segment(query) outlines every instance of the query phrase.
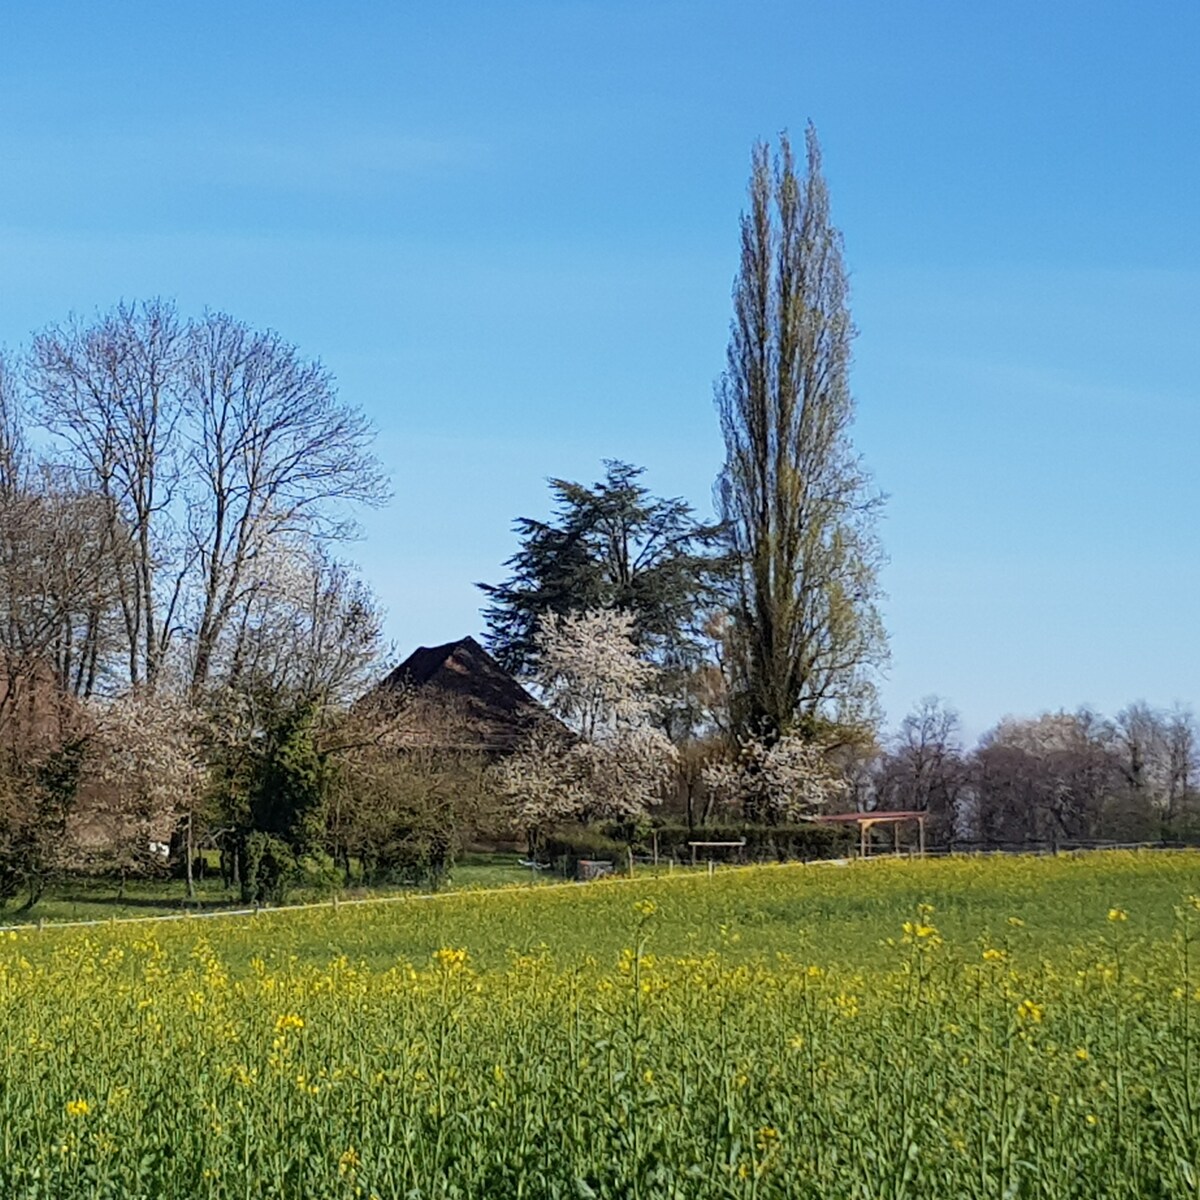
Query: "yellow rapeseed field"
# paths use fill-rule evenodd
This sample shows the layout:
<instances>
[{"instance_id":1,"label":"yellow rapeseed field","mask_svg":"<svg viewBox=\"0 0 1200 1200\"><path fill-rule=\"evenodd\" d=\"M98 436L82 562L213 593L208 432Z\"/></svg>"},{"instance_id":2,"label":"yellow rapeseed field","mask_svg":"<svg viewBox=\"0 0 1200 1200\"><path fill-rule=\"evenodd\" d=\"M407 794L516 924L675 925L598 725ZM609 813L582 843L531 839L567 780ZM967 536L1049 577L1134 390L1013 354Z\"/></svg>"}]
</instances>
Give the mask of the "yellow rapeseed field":
<instances>
[{"instance_id":1,"label":"yellow rapeseed field","mask_svg":"<svg viewBox=\"0 0 1200 1200\"><path fill-rule=\"evenodd\" d=\"M0 1198L178 1198L695 1197L1200 1197L1200 856L1113 853L1076 858L958 860L777 867L488 894L229 919L0 934L0 1137Z\"/></svg>"}]
</instances>

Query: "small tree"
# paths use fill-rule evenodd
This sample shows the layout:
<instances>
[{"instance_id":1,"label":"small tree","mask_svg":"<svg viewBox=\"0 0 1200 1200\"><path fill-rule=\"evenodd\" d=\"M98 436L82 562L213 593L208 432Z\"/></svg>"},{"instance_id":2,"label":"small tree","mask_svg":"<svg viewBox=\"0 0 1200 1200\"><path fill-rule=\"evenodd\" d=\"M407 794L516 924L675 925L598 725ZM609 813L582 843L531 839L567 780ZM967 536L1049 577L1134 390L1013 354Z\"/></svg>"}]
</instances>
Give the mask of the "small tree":
<instances>
[{"instance_id":1,"label":"small tree","mask_svg":"<svg viewBox=\"0 0 1200 1200\"><path fill-rule=\"evenodd\" d=\"M352 879L351 860L357 860L364 885L389 882L437 886L451 868L464 828L471 825L481 800L483 765L473 754L423 749L397 750L369 743L339 755L331 765L332 787L329 832L348 885Z\"/></svg>"},{"instance_id":2,"label":"small tree","mask_svg":"<svg viewBox=\"0 0 1200 1200\"><path fill-rule=\"evenodd\" d=\"M45 740L19 758L6 752L0 772L0 906L25 891L24 910L34 908L48 884L66 868L70 860L69 823L76 806L87 748L88 735L79 729L63 730L59 738Z\"/></svg>"},{"instance_id":3,"label":"small tree","mask_svg":"<svg viewBox=\"0 0 1200 1200\"><path fill-rule=\"evenodd\" d=\"M184 699L161 691L152 696L141 691L95 705L96 727L92 743L89 775L95 791L90 815L105 825L111 855L123 881L127 872L142 872L164 861L159 846L168 844L175 829L183 823L186 834L185 854L191 851L190 822L204 792L207 779L199 745L199 716Z\"/></svg>"},{"instance_id":4,"label":"small tree","mask_svg":"<svg viewBox=\"0 0 1200 1200\"><path fill-rule=\"evenodd\" d=\"M324 758L315 744L315 714L311 705L299 702L281 713L264 734L256 759L249 789L249 828L242 830L242 892L244 900L283 900L298 874L301 858L323 848L327 814L327 775Z\"/></svg>"},{"instance_id":5,"label":"small tree","mask_svg":"<svg viewBox=\"0 0 1200 1200\"><path fill-rule=\"evenodd\" d=\"M551 729L540 730L496 771L500 788L515 804L514 821L532 831L563 820L630 819L644 814L647 808L658 803L673 770L678 754L654 722L663 702L655 687L657 671L640 657L633 640L633 619L628 613L593 611L545 619L539 637L539 686L548 708L568 726L573 736Z\"/></svg>"},{"instance_id":6,"label":"small tree","mask_svg":"<svg viewBox=\"0 0 1200 1200\"><path fill-rule=\"evenodd\" d=\"M968 787L968 770L960 739L960 721L957 712L935 696L927 696L902 721L898 731L880 757L874 779L876 806L882 809L901 810L925 810L929 815L931 832L935 839L954 840L960 824L964 824Z\"/></svg>"},{"instance_id":7,"label":"small tree","mask_svg":"<svg viewBox=\"0 0 1200 1200\"><path fill-rule=\"evenodd\" d=\"M798 736L786 736L769 743L760 738L747 738L742 741L735 761L715 764L704 770L704 781L718 801L739 811L747 822L776 824L808 816L843 796L846 790L845 782L831 768L822 747Z\"/></svg>"}]
</instances>

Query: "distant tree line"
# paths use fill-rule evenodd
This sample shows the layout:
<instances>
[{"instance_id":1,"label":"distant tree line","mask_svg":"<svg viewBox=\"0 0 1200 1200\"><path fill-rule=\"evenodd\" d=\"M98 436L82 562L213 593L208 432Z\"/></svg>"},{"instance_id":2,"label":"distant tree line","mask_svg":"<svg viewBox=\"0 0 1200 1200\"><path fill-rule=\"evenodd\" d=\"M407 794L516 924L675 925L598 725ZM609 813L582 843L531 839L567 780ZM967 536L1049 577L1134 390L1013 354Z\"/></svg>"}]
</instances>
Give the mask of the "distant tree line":
<instances>
[{"instance_id":1,"label":"distant tree line","mask_svg":"<svg viewBox=\"0 0 1200 1200\"><path fill-rule=\"evenodd\" d=\"M926 809L931 813L930 833L946 846L1053 846L1098 841L1133 842L1196 840L1200 835L1200 745L1194 713L1180 705L1164 710L1137 701L1109 719L1088 709L1043 714L1032 718L1005 718L969 749L962 744L957 714L940 700L928 698L903 720L897 733L855 764L852 774L859 808Z\"/></svg>"}]
</instances>

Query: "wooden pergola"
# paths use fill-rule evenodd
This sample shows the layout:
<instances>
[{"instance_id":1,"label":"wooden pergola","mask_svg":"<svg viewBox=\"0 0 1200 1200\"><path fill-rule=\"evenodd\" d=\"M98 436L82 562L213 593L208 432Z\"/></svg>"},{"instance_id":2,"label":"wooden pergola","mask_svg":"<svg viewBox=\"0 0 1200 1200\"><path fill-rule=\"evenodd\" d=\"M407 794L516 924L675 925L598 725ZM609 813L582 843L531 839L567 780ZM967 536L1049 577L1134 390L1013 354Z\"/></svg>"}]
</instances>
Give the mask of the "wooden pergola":
<instances>
[{"instance_id":1,"label":"wooden pergola","mask_svg":"<svg viewBox=\"0 0 1200 1200\"><path fill-rule=\"evenodd\" d=\"M920 854L923 858L926 849L925 832L926 810L909 810L905 811L877 811L819 815L814 818L817 822L840 824L857 824L859 828L860 857L869 857L869 832L875 825L892 826L894 853L898 855L900 851L899 833L901 824L907 822L917 822Z\"/></svg>"}]
</instances>

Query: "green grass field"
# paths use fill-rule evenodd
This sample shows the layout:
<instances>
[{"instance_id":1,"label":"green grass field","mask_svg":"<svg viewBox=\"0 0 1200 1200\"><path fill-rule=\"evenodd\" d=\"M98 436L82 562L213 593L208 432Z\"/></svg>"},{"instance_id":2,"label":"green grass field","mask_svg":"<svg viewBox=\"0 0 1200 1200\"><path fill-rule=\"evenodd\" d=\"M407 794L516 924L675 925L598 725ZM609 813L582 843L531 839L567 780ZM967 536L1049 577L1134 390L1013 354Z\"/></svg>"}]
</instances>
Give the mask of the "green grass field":
<instances>
[{"instance_id":1,"label":"green grass field","mask_svg":"<svg viewBox=\"0 0 1200 1200\"><path fill-rule=\"evenodd\" d=\"M0 1097L0 1195L7 1197L853 1197L1200 1197L1200 965L1200 855L1111 853L1076 858L951 860L752 868L575 886L523 888L218 919L12 933L0 940L0 1029L6 1042Z\"/></svg>"},{"instance_id":2,"label":"green grass field","mask_svg":"<svg viewBox=\"0 0 1200 1200\"><path fill-rule=\"evenodd\" d=\"M105 876L77 876L58 883L47 892L32 909L25 910L16 902L0 909L0 926L81 921L108 921L153 916L176 916L182 912L205 913L244 907L237 890L225 887L216 871L215 854L212 872L195 882L196 897L189 901L184 881L174 878L128 878L123 885L117 878ZM443 890L475 890L495 887L534 886L557 881L547 873L534 873L518 865L519 856L513 853L464 855L443 886ZM355 888L341 890L346 899L401 895L418 889L394 887L373 889ZM329 898L327 890L301 886L295 889L288 902L295 904L318 902Z\"/></svg>"}]
</instances>

